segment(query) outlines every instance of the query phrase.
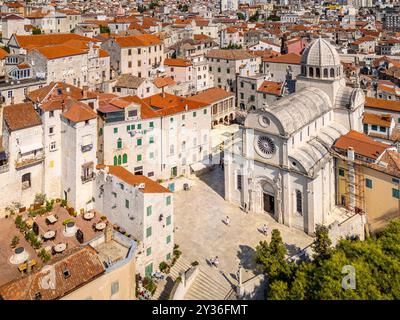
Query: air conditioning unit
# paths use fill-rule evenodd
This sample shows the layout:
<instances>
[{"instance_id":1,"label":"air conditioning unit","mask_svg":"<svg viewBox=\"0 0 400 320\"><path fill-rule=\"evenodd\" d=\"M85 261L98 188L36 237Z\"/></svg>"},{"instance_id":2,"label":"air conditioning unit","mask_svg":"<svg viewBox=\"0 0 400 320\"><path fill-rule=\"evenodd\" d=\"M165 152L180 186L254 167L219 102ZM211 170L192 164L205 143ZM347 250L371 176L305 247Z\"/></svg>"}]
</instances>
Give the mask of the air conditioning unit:
<instances>
[{"instance_id":1,"label":"air conditioning unit","mask_svg":"<svg viewBox=\"0 0 400 320\"><path fill-rule=\"evenodd\" d=\"M138 189L144 189L145 187L145 183L141 183L138 185Z\"/></svg>"}]
</instances>

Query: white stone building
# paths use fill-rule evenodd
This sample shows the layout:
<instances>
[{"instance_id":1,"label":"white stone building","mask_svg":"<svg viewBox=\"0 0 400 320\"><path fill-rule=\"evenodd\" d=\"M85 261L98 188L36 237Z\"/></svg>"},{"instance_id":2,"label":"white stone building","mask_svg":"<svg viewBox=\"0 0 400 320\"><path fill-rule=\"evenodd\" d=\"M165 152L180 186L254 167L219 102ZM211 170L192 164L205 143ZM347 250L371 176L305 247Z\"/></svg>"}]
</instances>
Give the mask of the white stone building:
<instances>
[{"instance_id":1,"label":"white stone building","mask_svg":"<svg viewBox=\"0 0 400 320\"><path fill-rule=\"evenodd\" d=\"M151 276L154 271L159 270L159 264L164 261L170 263L173 253L174 242L173 211L173 198L171 192L156 182L142 175L135 175L120 166L111 166L99 165L97 174L94 194L96 209L105 213L109 220L114 224L116 224L134 237L138 244L136 267L136 272L143 276Z\"/></svg>"},{"instance_id":2,"label":"white stone building","mask_svg":"<svg viewBox=\"0 0 400 320\"><path fill-rule=\"evenodd\" d=\"M303 53L301 61L301 74L297 79L296 93L286 96L267 108L254 111L246 117L243 133L243 141L225 153L225 199L252 213L270 214L278 221L288 226L297 228L310 234L314 233L316 224L329 224L338 219L333 213L335 206L335 185L334 160L329 152L332 145L337 138L351 130L362 131L362 116L365 98L362 90L346 87L339 56L335 48L324 39L316 39Z\"/></svg>"}]
</instances>

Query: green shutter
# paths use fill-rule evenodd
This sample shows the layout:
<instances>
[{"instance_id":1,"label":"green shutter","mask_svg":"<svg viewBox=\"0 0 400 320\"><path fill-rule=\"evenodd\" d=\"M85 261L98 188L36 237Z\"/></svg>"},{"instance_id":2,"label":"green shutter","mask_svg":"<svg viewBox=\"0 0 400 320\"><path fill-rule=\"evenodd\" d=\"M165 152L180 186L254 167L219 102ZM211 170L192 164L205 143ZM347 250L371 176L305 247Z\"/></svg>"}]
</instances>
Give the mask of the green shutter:
<instances>
[{"instance_id":1,"label":"green shutter","mask_svg":"<svg viewBox=\"0 0 400 320\"><path fill-rule=\"evenodd\" d=\"M125 207L129 209L129 200L126 199L125 202Z\"/></svg>"},{"instance_id":2,"label":"green shutter","mask_svg":"<svg viewBox=\"0 0 400 320\"><path fill-rule=\"evenodd\" d=\"M118 133L118 128L115 127L114 129L114 133Z\"/></svg>"},{"instance_id":3,"label":"green shutter","mask_svg":"<svg viewBox=\"0 0 400 320\"><path fill-rule=\"evenodd\" d=\"M127 154L123 154L123 162L124 164L127 163Z\"/></svg>"},{"instance_id":4,"label":"green shutter","mask_svg":"<svg viewBox=\"0 0 400 320\"><path fill-rule=\"evenodd\" d=\"M399 199L400 197L400 193L399 189L393 188L392 189L392 197L397 198L395 199Z\"/></svg>"},{"instance_id":5,"label":"green shutter","mask_svg":"<svg viewBox=\"0 0 400 320\"><path fill-rule=\"evenodd\" d=\"M150 237L152 234L152 227L148 227L146 230L146 237Z\"/></svg>"},{"instance_id":6,"label":"green shutter","mask_svg":"<svg viewBox=\"0 0 400 320\"><path fill-rule=\"evenodd\" d=\"M137 127L139 131L141 128L141 124L138 124Z\"/></svg>"},{"instance_id":7,"label":"green shutter","mask_svg":"<svg viewBox=\"0 0 400 320\"><path fill-rule=\"evenodd\" d=\"M166 242L168 245L171 241L171 237L169 234L166 239Z\"/></svg>"},{"instance_id":8,"label":"green shutter","mask_svg":"<svg viewBox=\"0 0 400 320\"><path fill-rule=\"evenodd\" d=\"M171 223L171 216L168 216L166 219L166 225L170 225Z\"/></svg>"},{"instance_id":9,"label":"green shutter","mask_svg":"<svg viewBox=\"0 0 400 320\"><path fill-rule=\"evenodd\" d=\"M154 123L152 122L150 122L149 125L150 128L154 128Z\"/></svg>"},{"instance_id":10,"label":"green shutter","mask_svg":"<svg viewBox=\"0 0 400 320\"><path fill-rule=\"evenodd\" d=\"M169 205L171 204L171 196L167 196L166 200L166 204Z\"/></svg>"},{"instance_id":11,"label":"green shutter","mask_svg":"<svg viewBox=\"0 0 400 320\"><path fill-rule=\"evenodd\" d=\"M142 155L140 154L138 155L137 156L137 161L141 161L142 159Z\"/></svg>"},{"instance_id":12,"label":"green shutter","mask_svg":"<svg viewBox=\"0 0 400 320\"><path fill-rule=\"evenodd\" d=\"M150 247L146 249L146 256L150 256L152 251L151 247Z\"/></svg>"},{"instance_id":13,"label":"green shutter","mask_svg":"<svg viewBox=\"0 0 400 320\"><path fill-rule=\"evenodd\" d=\"M140 138L141 139L137 139L137 145L140 146L142 145L142 139Z\"/></svg>"},{"instance_id":14,"label":"green shutter","mask_svg":"<svg viewBox=\"0 0 400 320\"><path fill-rule=\"evenodd\" d=\"M154 136L150 137L149 142L150 144L154 143L154 137L152 137Z\"/></svg>"},{"instance_id":15,"label":"green shutter","mask_svg":"<svg viewBox=\"0 0 400 320\"><path fill-rule=\"evenodd\" d=\"M152 206L148 206L146 210L147 210L147 216L150 216L152 213Z\"/></svg>"}]
</instances>

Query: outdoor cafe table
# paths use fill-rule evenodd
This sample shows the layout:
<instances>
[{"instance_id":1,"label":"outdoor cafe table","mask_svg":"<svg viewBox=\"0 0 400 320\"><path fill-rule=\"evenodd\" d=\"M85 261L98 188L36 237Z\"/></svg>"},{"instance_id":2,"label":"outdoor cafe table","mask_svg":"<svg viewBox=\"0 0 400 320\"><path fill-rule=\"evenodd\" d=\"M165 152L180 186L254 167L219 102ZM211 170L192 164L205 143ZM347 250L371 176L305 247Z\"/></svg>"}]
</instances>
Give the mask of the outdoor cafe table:
<instances>
[{"instance_id":1,"label":"outdoor cafe table","mask_svg":"<svg viewBox=\"0 0 400 320\"><path fill-rule=\"evenodd\" d=\"M94 218L94 213L92 212L86 212L83 217L85 220L90 220Z\"/></svg>"},{"instance_id":2,"label":"outdoor cafe table","mask_svg":"<svg viewBox=\"0 0 400 320\"><path fill-rule=\"evenodd\" d=\"M57 222L57 219L54 215L50 215L46 218L50 224L55 224L53 223Z\"/></svg>"},{"instance_id":3,"label":"outdoor cafe table","mask_svg":"<svg viewBox=\"0 0 400 320\"><path fill-rule=\"evenodd\" d=\"M97 230L101 231L101 230L105 229L106 225L104 222L99 222L101 223L97 223L95 227L96 229Z\"/></svg>"},{"instance_id":4,"label":"outdoor cafe table","mask_svg":"<svg viewBox=\"0 0 400 320\"><path fill-rule=\"evenodd\" d=\"M56 234L55 231L51 230L49 231L48 231L43 235L44 239L48 240L54 238L55 234Z\"/></svg>"},{"instance_id":5,"label":"outdoor cafe table","mask_svg":"<svg viewBox=\"0 0 400 320\"><path fill-rule=\"evenodd\" d=\"M63 252L66 248L66 244L64 243L60 243L58 244L54 247L54 251L58 253L59 253Z\"/></svg>"}]
</instances>

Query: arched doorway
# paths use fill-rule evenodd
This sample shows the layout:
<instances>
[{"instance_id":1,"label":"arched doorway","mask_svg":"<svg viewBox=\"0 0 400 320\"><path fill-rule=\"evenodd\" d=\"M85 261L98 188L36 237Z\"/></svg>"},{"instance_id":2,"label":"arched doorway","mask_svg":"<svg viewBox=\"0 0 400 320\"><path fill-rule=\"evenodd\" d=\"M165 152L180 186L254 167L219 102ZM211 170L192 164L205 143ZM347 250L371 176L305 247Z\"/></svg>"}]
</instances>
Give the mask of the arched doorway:
<instances>
[{"instance_id":1,"label":"arched doorway","mask_svg":"<svg viewBox=\"0 0 400 320\"><path fill-rule=\"evenodd\" d=\"M268 181L263 181L262 184L262 208L264 212L269 214L274 217L275 217L276 210L275 195L276 197L274 188L271 183L267 182Z\"/></svg>"}]
</instances>

